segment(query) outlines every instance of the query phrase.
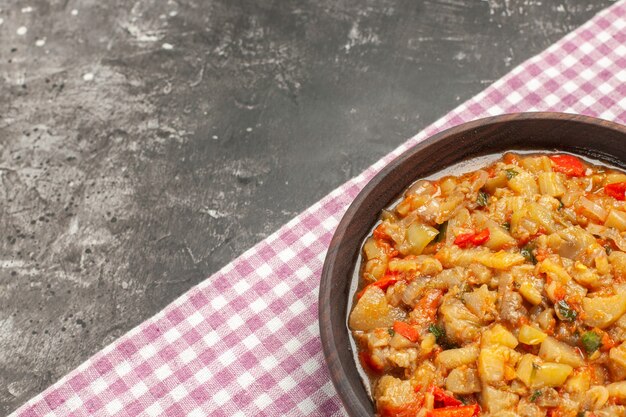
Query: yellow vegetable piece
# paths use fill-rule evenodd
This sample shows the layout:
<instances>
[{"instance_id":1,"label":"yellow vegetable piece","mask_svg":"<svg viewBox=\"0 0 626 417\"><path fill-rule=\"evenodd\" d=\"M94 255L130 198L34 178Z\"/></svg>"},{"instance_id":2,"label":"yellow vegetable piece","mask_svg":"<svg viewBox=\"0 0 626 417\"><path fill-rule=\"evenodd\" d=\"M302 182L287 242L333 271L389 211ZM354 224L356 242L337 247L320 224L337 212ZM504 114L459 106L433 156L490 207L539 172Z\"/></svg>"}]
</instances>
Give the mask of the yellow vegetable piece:
<instances>
[{"instance_id":1,"label":"yellow vegetable piece","mask_svg":"<svg viewBox=\"0 0 626 417\"><path fill-rule=\"evenodd\" d=\"M486 347L496 345L500 345L508 347L514 349L519 343L516 337L509 331L505 327L500 324L496 324L491 328L483 332L481 339L481 346Z\"/></svg>"},{"instance_id":2,"label":"yellow vegetable piece","mask_svg":"<svg viewBox=\"0 0 626 417\"><path fill-rule=\"evenodd\" d=\"M418 223L412 223L407 230L407 239L410 245L410 253L417 255L421 254L425 247L439 234L438 230L430 226L424 224Z\"/></svg>"},{"instance_id":3,"label":"yellow vegetable piece","mask_svg":"<svg viewBox=\"0 0 626 417\"><path fill-rule=\"evenodd\" d=\"M546 337L541 344L539 355L543 360L565 364L575 367L579 367L584 364L584 360L580 351L577 349L563 342L557 340L551 337Z\"/></svg>"},{"instance_id":4,"label":"yellow vegetable piece","mask_svg":"<svg viewBox=\"0 0 626 417\"><path fill-rule=\"evenodd\" d=\"M620 293L613 296L607 297L599 297L591 298L585 297L583 300L583 309L585 313L584 323L591 327L605 328L609 326L619 319L626 311L626 293Z\"/></svg>"},{"instance_id":5,"label":"yellow vegetable piece","mask_svg":"<svg viewBox=\"0 0 626 417\"><path fill-rule=\"evenodd\" d=\"M482 348L478 360L478 370L481 380L485 383L495 383L504 380L505 364L505 359L499 350L495 348Z\"/></svg>"},{"instance_id":6,"label":"yellow vegetable piece","mask_svg":"<svg viewBox=\"0 0 626 417\"><path fill-rule=\"evenodd\" d=\"M534 327L527 325L523 325L520 329L518 337L519 341L525 344L530 345L536 345L540 344L547 338L547 334L540 330Z\"/></svg>"},{"instance_id":7,"label":"yellow vegetable piece","mask_svg":"<svg viewBox=\"0 0 626 417\"><path fill-rule=\"evenodd\" d=\"M516 370L517 376L526 386L530 387L534 376L536 372L536 368L541 365L541 360L537 356L530 354L525 354L519 362Z\"/></svg>"},{"instance_id":8,"label":"yellow vegetable piece","mask_svg":"<svg viewBox=\"0 0 626 417\"><path fill-rule=\"evenodd\" d=\"M573 372L573 368L566 364L546 362L539 366L531 383L532 388L547 387L559 387L564 384L569 375Z\"/></svg>"},{"instance_id":9,"label":"yellow vegetable piece","mask_svg":"<svg viewBox=\"0 0 626 417\"><path fill-rule=\"evenodd\" d=\"M539 305L542 301L541 292L533 286L530 282L526 281L521 284L519 289L519 293L529 302L534 305Z\"/></svg>"}]
</instances>

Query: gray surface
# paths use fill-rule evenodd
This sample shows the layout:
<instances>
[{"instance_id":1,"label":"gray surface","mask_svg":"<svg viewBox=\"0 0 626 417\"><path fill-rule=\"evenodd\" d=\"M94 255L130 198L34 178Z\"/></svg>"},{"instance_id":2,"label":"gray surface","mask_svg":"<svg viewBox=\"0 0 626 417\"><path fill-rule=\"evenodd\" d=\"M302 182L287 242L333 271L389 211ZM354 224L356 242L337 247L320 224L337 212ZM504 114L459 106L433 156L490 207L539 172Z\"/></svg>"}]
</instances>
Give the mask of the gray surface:
<instances>
[{"instance_id":1,"label":"gray surface","mask_svg":"<svg viewBox=\"0 0 626 417\"><path fill-rule=\"evenodd\" d=\"M211 273L442 114L479 91L526 58L538 52L609 4L609 0L491 0L487 1L341 0L262 0L150 1L5 0L0 3L0 209L0 414L6 414ZM25 36L16 33L21 26L28 28Z\"/></svg>"}]
</instances>

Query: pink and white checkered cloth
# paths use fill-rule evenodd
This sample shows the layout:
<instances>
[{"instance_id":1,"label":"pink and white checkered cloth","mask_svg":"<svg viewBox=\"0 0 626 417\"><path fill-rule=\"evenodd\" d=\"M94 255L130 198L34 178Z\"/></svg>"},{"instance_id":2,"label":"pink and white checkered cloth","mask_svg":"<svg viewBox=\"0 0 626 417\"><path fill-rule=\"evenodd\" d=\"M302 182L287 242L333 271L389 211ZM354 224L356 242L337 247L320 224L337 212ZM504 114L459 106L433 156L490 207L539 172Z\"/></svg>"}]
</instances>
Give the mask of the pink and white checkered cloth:
<instances>
[{"instance_id":1,"label":"pink and white checkered cloth","mask_svg":"<svg viewBox=\"0 0 626 417\"><path fill-rule=\"evenodd\" d=\"M334 230L347 207L367 181L389 162L419 141L443 129L477 118L511 112L549 110L585 114L626 123L626 0L605 10L583 26L543 52L516 68L503 78L411 139L358 176L337 189L217 273L179 298L158 314L132 330L15 412L16 416L244 416L325 416L345 414L326 369L319 337L317 314L318 285L324 258Z\"/></svg>"}]
</instances>

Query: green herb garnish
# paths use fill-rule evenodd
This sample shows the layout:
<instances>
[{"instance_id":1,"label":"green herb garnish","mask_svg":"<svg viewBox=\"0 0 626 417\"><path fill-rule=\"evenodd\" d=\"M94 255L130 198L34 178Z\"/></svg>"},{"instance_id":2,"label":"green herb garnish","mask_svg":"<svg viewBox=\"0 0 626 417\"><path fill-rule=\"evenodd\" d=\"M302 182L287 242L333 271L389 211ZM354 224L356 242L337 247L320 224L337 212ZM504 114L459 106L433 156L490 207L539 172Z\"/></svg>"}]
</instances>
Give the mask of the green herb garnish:
<instances>
[{"instance_id":1,"label":"green herb garnish","mask_svg":"<svg viewBox=\"0 0 626 417\"><path fill-rule=\"evenodd\" d=\"M435 336L437 344L438 344L444 349L451 349L456 348L459 346L452 342L448 339L444 328L435 324L430 324L428 328L429 332Z\"/></svg>"},{"instance_id":2,"label":"green herb garnish","mask_svg":"<svg viewBox=\"0 0 626 417\"><path fill-rule=\"evenodd\" d=\"M477 206L483 207L487 206L489 199L489 194L483 191L479 191L476 202L479 205Z\"/></svg>"},{"instance_id":3,"label":"green herb garnish","mask_svg":"<svg viewBox=\"0 0 626 417\"><path fill-rule=\"evenodd\" d=\"M435 237L434 242L438 243L439 242L443 241L445 239L448 225L448 221L446 221L442 223L439 228L439 232L437 236Z\"/></svg>"},{"instance_id":4,"label":"green herb garnish","mask_svg":"<svg viewBox=\"0 0 626 417\"><path fill-rule=\"evenodd\" d=\"M511 228L510 222L506 222L502 224L502 226L505 230L510 231L510 226Z\"/></svg>"},{"instance_id":5,"label":"green herb garnish","mask_svg":"<svg viewBox=\"0 0 626 417\"><path fill-rule=\"evenodd\" d=\"M534 264L537 264L537 260L534 255L533 253L534 247L531 245L526 245L526 246L522 248L520 252L523 257L530 262Z\"/></svg>"},{"instance_id":6,"label":"green herb garnish","mask_svg":"<svg viewBox=\"0 0 626 417\"><path fill-rule=\"evenodd\" d=\"M395 334L395 330L394 330L391 328L389 328L388 331L389 335L393 337Z\"/></svg>"},{"instance_id":7,"label":"green herb garnish","mask_svg":"<svg viewBox=\"0 0 626 417\"><path fill-rule=\"evenodd\" d=\"M438 339L439 339L446 336L445 330L441 327L435 324L430 324L428 328L429 332L433 334L437 340Z\"/></svg>"},{"instance_id":8,"label":"green herb garnish","mask_svg":"<svg viewBox=\"0 0 626 417\"><path fill-rule=\"evenodd\" d=\"M556 305L559 314L559 318L563 321L568 322L572 322L576 320L578 313L570 307L568 303L564 300L560 300Z\"/></svg>"},{"instance_id":9,"label":"green herb garnish","mask_svg":"<svg viewBox=\"0 0 626 417\"><path fill-rule=\"evenodd\" d=\"M505 171L507 179L509 180L513 178L519 174L517 171L512 168L508 168L510 169L506 169Z\"/></svg>"},{"instance_id":10,"label":"green herb garnish","mask_svg":"<svg viewBox=\"0 0 626 417\"><path fill-rule=\"evenodd\" d=\"M612 250L611 246L607 244L607 245L604 246L605 250L608 256L609 255L610 255L612 251Z\"/></svg>"},{"instance_id":11,"label":"green herb garnish","mask_svg":"<svg viewBox=\"0 0 626 417\"><path fill-rule=\"evenodd\" d=\"M541 390L535 390L529 399L530 402L534 402L540 397L542 393Z\"/></svg>"},{"instance_id":12,"label":"green herb garnish","mask_svg":"<svg viewBox=\"0 0 626 417\"><path fill-rule=\"evenodd\" d=\"M559 201L559 205L558 210L560 210L564 207L564 203L560 200L557 201Z\"/></svg>"},{"instance_id":13,"label":"green herb garnish","mask_svg":"<svg viewBox=\"0 0 626 417\"><path fill-rule=\"evenodd\" d=\"M581 340L582 345L588 355L592 354L602 346L601 336L596 333L592 331L588 331L582 335Z\"/></svg>"}]
</instances>

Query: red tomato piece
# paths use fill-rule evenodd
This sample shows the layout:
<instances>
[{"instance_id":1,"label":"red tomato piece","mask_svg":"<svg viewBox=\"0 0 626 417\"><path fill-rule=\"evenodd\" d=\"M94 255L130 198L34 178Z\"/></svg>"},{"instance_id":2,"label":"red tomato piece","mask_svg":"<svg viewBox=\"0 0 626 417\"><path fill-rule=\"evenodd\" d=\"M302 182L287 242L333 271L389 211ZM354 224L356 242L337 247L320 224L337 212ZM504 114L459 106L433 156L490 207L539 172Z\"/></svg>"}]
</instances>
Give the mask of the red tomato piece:
<instances>
[{"instance_id":1,"label":"red tomato piece","mask_svg":"<svg viewBox=\"0 0 626 417\"><path fill-rule=\"evenodd\" d=\"M384 291L390 286L398 282L396 279L392 278L383 278L383 279L370 284L357 294L357 299L360 299L363 295L367 289L373 286L377 287Z\"/></svg>"},{"instance_id":2,"label":"red tomato piece","mask_svg":"<svg viewBox=\"0 0 626 417\"><path fill-rule=\"evenodd\" d=\"M383 225L384 224L380 224L374 229L373 234L374 238L378 240L386 240L390 239L390 238L384 230Z\"/></svg>"},{"instance_id":3,"label":"red tomato piece","mask_svg":"<svg viewBox=\"0 0 626 417\"><path fill-rule=\"evenodd\" d=\"M470 417L479 416L480 409L477 403L472 405L462 406L454 406L441 408L432 410L427 412L426 417Z\"/></svg>"},{"instance_id":4,"label":"red tomato piece","mask_svg":"<svg viewBox=\"0 0 626 417\"><path fill-rule=\"evenodd\" d=\"M472 241L473 245L481 245L488 241L490 236L490 232L488 228L486 228L473 236Z\"/></svg>"},{"instance_id":5,"label":"red tomato piece","mask_svg":"<svg viewBox=\"0 0 626 417\"><path fill-rule=\"evenodd\" d=\"M435 402L435 407L437 407L438 403L443 405L443 407L457 406L462 405L462 402L454 397L448 394L441 388L437 386L433 385L428 390L433 394Z\"/></svg>"},{"instance_id":6,"label":"red tomato piece","mask_svg":"<svg viewBox=\"0 0 626 417\"><path fill-rule=\"evenodd\" d=\"M404 322L396 321L393 326L393 330L397 333L401 335L409 340L414 343L420 340L420 335L418 330L414 327Z\"/></svg>"},{"instance_id":7,"label":"red tomato piece","mask_svg":"<svg viewBox=\"0 0 626 417\"><path fill-rule=\"evenodd\" d=\"M571 155L565 154L561 154L557 155L553 155L549 157L554 164L553 169L554 171L563 173L569 176L579 177L580 176L584 176L585 168L583 164L580 159Z\"/></svg>"},{"instance_id":8,"label":"red tomato piece","mask_svg":"<svg viewBox=\"0 0 626 417\"><path fill-rule=\"evenodd\" d=\"M453 243L462 248L467 248L473 245L476 246L481 245L488 241L490 236L489 228L485 228L485 229L479 232L467 233L457 235Z\"/></svg>"},{"instance_id":9,"label":"red tomato piece","mask_svg":"<svg viewBox=\"0 0 626 417\"><path fill-rule=\"evenodd\" d=\"M471 240L474 235L474 233L463 233L465 234L460 234L455 237L454 244L462 248L466 248L470 246L471 244Z\"/></svg>"},{"instance_id":10,"label":"red tomato piece","mask_svg":"<svg viewBox=\"0 0 626 417\"><path fill-rule=\"evenodd\" d=\"M616 199L621 201L625 200L626 194L626 182L621 182L617 183L608 184L604 186L604 190L606 194Z\"/></svg>"}]
</instances>

